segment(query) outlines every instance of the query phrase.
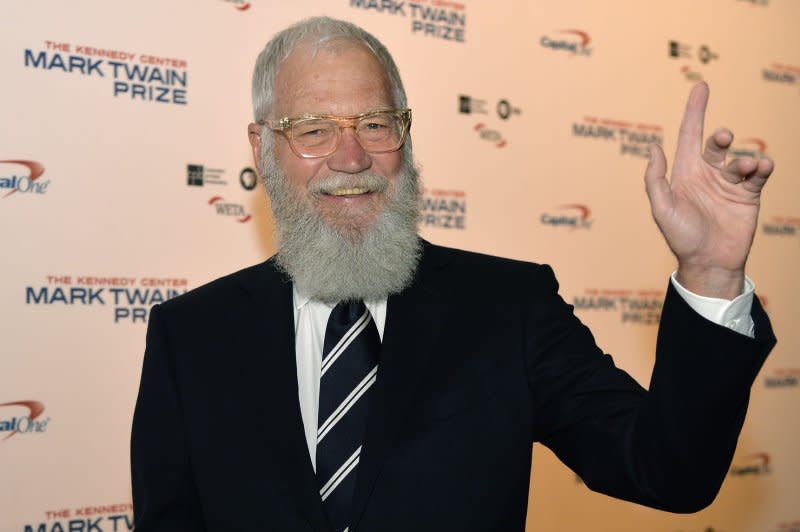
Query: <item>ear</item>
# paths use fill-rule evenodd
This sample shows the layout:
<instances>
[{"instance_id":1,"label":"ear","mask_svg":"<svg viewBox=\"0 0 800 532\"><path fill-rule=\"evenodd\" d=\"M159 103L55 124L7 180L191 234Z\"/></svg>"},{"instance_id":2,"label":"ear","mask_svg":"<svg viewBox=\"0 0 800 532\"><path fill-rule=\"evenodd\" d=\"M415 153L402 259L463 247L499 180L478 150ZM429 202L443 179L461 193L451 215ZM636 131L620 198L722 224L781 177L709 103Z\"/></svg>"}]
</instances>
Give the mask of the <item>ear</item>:
<instances>
[{"instance_id":1,"label":"ear","mask_svg":"<svg viewBox=\"0 0 800 532\"><path fill-rule=\"evenodd\" d=\"M262 127L259 125L254 123L250 123L247 128L248 132L248 138L251 146L254 162L259 175L263 177L263 170L261 167L261 148L262 144L261 135Z\"/></svg>"}]
</instances>

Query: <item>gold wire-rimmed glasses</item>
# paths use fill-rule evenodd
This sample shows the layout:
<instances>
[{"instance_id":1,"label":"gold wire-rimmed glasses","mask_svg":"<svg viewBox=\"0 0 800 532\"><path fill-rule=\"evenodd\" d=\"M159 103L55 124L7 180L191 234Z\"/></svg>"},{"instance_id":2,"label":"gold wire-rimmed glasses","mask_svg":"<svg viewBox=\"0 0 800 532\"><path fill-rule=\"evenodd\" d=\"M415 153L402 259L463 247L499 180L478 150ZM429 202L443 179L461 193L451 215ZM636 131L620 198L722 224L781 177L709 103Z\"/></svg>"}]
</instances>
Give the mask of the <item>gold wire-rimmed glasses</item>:
<instances>
[{"instance_id":1,"label":"gold wire-rimmed glasses","mask_svg":"<svg viewBox=\"0 0 800 532\"><path fill-rule=\"evenodd\" d=\"M343 117L332 115L306 115L299 117L286 117L275 120L264 120L257 123L286 136L293 152L301 158L317 158L327 156L335 152L339 145L342 128L353 128L359 143L366 152L374 154L396 151L404 144L411 122L411 109L390 109L372 111L352 116Z\"/></svg>"}]
</instances>

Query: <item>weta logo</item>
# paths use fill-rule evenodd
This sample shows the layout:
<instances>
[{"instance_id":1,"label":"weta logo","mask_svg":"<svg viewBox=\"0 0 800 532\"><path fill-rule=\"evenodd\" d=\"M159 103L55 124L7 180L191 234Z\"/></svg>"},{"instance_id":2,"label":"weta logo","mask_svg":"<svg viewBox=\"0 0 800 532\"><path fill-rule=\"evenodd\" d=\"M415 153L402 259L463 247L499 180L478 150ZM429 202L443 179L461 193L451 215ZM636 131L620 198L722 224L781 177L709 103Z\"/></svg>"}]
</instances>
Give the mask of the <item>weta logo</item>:
<instances>
[{"instance_id":1,"label":"weta logo","mask_svg":"<svg viewBox=\"0 0 800 532\"><path fill-rule=\"evenodd\" d=\"M217 215L236 217L236 221L239 223L247 223L253 216L247 213L243 205L234 203L225 202L223 196L214 196L208 200L208 204L214 206Z\"/></svg>"},{"instance_id":2,"label":"weta logo","mask_svg":"<svg viewBox=\"0 0 800 532\"><path fill-rule=\"evenodd\" d=\"M701 73L692 69L689 65L685 65L680 68L681 73L687 80L696 82L700 81L704 78Z\"/></svg>"},{"instance_id":3,"label":"weta logo","mask_svg":"<svg viewBox=\"0 0 800 532\"><path fill-rule=\"evenodd\" d=\"M497 148L502 148L506 146L507 142L499 131L487 128L485 124L481 123L477 123L473 129L478 132L481 139L486 141L493 142Z\"/></svg>"}]
</instances>

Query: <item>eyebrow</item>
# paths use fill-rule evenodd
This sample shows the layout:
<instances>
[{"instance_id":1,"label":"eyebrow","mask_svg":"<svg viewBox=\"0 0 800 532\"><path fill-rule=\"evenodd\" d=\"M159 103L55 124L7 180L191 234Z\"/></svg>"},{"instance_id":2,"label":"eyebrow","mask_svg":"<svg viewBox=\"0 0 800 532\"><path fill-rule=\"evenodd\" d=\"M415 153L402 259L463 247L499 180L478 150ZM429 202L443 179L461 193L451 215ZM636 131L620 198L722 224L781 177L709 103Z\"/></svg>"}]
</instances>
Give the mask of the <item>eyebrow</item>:
<instances>
[{"instance_id":1,"label":"eyebrow","mask_svg":"<svg viewBox=\"0 0 800 532\"><path fill-rule=\"evenodd\" d=\"M346 117L355 117L360 115L364 115L377 112L390 111L397 110L393 107L389 106L383 106L374 108L354 114L345 115L319 111L305 112L301 114L293 114L285 115L281 117L295 118L321 116Z\"/></svg>"}]
</instances>

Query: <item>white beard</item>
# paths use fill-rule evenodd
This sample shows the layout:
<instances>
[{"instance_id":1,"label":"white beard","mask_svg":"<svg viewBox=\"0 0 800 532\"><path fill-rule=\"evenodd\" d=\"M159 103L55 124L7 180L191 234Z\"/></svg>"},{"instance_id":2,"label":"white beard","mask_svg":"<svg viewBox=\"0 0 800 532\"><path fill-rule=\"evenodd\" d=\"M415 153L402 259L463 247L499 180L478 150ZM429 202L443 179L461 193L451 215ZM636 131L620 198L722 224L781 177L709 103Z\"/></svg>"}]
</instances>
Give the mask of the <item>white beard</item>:
<instances>
[{"instance_id":1,"label":"white beard","mask_svg":"<svg viewBox=\"0 0 800 532\"><path fill-rule=\"evenodd\" d=\"M386 178L371 172L356 174L334 174L311 184L307 197L300 197L291 186L283 170L275 160L271 143L265 142L262 148L262 167L276 225L278 247L276 265L291 278L299 291L315 299L329 303L352 299L370 301L378 301L402 290L411 283L421 252L421 242L416 234L420 215L420 195L417 170L414 165L410 148L406 147L401 168L393 187ZM384 193L386 201L383 209L374 219L362 226L344 221L336 226L326 221L313 204L316 196L342 185L367 188L377 193Z\"/></svg>"}]
</instances>

